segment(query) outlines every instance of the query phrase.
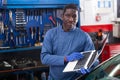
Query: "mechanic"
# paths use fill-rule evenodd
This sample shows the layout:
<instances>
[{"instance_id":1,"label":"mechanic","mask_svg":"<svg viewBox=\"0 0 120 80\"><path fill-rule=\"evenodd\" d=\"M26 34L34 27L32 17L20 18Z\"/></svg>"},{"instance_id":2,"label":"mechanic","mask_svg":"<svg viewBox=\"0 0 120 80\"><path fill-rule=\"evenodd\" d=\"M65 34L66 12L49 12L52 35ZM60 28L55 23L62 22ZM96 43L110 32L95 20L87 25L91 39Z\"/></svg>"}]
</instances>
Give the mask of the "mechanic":
<instances>
[{"instance_id":1,"label":"mechanic","mask_svg":"<svg viewBox=\"0 0 120 80\"><path fill-rule=\"evenodd\" d=\"M63 70L68 62L81 59L85 56L79 52L81 52L91 50L95 50L94 45L89 35L78 27L76 25L78 21L78 12L80 11L78 7L74 4L69 4L64 7L62 17L62 26L58 26L47 31L46 35L45 35L42 47L41 54L41 60L42 64L48 65L49 67L49 73L48 80L74 80L79 76L83 74L85 74L89 72L89 71L83 68L81 68L79 72L73 72L63 73Z\"/></svg>"}]
</instances>

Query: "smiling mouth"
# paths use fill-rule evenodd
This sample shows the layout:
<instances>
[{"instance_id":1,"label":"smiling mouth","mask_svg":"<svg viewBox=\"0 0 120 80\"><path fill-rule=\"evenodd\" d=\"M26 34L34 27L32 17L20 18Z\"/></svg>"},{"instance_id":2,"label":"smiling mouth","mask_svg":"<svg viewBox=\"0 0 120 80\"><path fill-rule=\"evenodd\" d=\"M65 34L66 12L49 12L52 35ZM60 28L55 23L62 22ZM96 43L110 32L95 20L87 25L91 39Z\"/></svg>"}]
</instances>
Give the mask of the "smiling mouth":
<instances>
[{"instance_id":1,"label":"smiling mouth","mask_svg":"<svg viewBox=\"0 0 120 80\"><path fill-rule=\"evenodd\" d=\"M68 25L74 25L74 23L68 23Z\"/></svg>"}]
</instances>

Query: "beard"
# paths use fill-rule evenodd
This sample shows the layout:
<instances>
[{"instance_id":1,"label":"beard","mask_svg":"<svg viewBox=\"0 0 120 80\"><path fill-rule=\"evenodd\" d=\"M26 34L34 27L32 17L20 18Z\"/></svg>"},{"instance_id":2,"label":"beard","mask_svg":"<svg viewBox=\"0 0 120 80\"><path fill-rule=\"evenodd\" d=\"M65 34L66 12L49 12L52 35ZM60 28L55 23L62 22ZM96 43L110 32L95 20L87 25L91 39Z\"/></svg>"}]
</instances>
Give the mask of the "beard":
<instances>
[{"instance_id":1,"label":"beard","mask_svg":"<svg viewBox=\"0 0 120 80\"><path fill-rule=\"evenodd\" d=\"M64 23L63 25L63 29L66 31L70 31L72 29L76 27L76 25L71 23Z\"/></svg>"}]
</instances>

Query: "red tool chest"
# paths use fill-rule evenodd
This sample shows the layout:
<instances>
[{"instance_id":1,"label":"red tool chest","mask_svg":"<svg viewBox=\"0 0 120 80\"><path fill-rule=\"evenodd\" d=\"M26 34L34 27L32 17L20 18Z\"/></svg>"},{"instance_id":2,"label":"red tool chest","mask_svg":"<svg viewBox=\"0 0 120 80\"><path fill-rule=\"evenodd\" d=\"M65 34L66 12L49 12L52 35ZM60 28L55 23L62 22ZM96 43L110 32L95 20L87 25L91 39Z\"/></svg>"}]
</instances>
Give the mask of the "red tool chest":
<instances>
[{"instance_id":1,"label":"red tool chest","mask_svg":"<svg viewBox=\"0 0 120 80\"><path fill-rule=\"evenodd\" d=\"M102 53L100 57L100 61L102 62L109 58L113 56L119 52L120 52L120 43L116 43L118 44L106 44L105 48L104 48Z\"/></svg>"}]
</instances>

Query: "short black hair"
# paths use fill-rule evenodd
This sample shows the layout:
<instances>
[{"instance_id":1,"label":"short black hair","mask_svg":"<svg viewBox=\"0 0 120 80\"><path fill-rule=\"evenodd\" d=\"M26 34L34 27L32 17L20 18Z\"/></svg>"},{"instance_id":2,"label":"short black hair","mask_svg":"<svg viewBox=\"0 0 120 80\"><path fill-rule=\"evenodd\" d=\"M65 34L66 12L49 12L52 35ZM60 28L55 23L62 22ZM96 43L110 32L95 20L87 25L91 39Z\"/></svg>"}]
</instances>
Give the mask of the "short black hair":
<instances>
[{"instance_id":1,"label":"short black hair","mask_svg":"<svg viewBox=\"0 0 120 80\"><path fill-rule=\"evenodd\" d=\"M72 4L67 4L63 9L63 15L65 13L66 9L73 9L79 11L80 9L76 4L70 3Z\"/></svg>"}]
</instances>

